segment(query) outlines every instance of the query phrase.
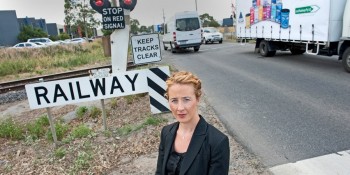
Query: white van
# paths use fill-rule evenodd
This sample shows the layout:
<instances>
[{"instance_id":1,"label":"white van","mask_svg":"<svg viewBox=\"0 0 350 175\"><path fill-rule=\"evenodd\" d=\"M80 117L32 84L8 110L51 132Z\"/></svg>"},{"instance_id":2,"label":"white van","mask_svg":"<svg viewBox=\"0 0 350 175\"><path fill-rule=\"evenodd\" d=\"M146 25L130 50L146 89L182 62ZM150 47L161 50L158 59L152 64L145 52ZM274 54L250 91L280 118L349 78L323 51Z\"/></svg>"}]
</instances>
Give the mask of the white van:
<instances>
[{"instance_id":1,"label":"white van","mask_svg":"<svg viewBox=\"0 0 350 175\"><path fill-rule=\"evenodd\" d=\"M164 29L165 33L163 39L164 50L171 49L172 53L175 53L178 49L191 48L193 47L195 52L199 50L201 43L202 34L202 30L198 12L186 11L177 13L166 22Z\"/></svg>"}]
</instances>

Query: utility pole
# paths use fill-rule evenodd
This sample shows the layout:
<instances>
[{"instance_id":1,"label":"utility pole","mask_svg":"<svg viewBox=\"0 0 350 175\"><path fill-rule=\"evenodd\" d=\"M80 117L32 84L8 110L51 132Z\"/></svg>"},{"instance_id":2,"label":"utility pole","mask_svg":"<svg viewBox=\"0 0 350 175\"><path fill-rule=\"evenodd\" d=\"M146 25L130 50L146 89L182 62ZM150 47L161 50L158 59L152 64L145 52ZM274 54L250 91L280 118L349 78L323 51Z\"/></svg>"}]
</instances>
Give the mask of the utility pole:
<instances>
[{"instance_id":1,"label":"utility pole","mask_svg":"<svg viewBox=\"0 0 350 175\"><path fill-rule=\"evenodd\" d=\"M196 11L198 11L197 8L197 0L195 0Z\"/></svg>"},{"instance_id":2,"label":"utility pole","mask_svg":"<svg viewBox=\"0 0 350 175\"><path fill-rule=\"evenodd\" d=\"M163 29L162 27L163 31L163 36L165 33L165 20L164 7L163 9Z\"/></svg>"}]
</instances>

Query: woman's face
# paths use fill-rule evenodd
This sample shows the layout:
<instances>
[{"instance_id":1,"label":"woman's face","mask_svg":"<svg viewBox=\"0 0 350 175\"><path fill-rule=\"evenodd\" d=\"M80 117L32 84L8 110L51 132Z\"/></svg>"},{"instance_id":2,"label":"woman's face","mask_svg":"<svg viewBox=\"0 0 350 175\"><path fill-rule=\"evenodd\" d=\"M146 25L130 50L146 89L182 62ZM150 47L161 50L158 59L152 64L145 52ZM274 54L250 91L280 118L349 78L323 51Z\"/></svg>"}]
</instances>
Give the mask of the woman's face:
<instances>
[{"instance_id":1,"label":"woman's face","mask_svg":"<svg viewBox=\"0 0 350 175\"><path fill-rule=\"evenodd\" d=\"M168 89L168 93L170 109L171 109L172 113L177 120L182 123L186 123L190 122L195 119L198 115L197 108L199 101L200 100L196 98L194 86L191 84L172 84Z\"/></svg>"}]
</instances>

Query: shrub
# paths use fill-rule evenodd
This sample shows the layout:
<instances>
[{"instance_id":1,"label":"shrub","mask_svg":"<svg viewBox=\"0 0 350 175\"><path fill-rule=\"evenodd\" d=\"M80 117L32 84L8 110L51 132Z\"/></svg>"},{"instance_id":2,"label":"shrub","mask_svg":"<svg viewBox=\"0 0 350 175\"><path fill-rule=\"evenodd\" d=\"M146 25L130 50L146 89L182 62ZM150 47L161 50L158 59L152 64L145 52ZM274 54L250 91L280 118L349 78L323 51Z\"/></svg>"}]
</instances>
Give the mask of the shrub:
<instances>
[{"instance_id":1,"label":"shrub","mask_svg":"<svg viewBox=\"0 0 350 175\"><path fill-rule=\"evenodd\" d=\"M101 109L98 108L94 106L90 108L90 117L96 119L94 118L98 118L98 115L99 117L102 113Z\"/></svg>"},{"instance_id":2,"label":"shrub","mask_svg":"<svg viewBox=\"0 0 350 175\"><path fill-rule=\"evenodd\" d=\"M45 114L41 116L35 121L38 123L43 126L49 126L50 125L49 120L47 114Z\"/></svg>"},{"instance_id":3,"label":"shrub","mask_svg":"<svg viewBox=\"0 0 350 175\"><path fill-rule=\"evenodd\" d=\"M78 118L82 118L88 110L89 109L85 106L82 106L78 108L75 113Z\"/></svg>"},{"instance_id":4,"label":"shrub","mask_svg":"<svg viewBox=\"0 0 350 175\"><path fill-rule=\"evenodd\" d=\"M57 149L56 149L54 153L55 157L59 158L59 159L63 158L66 154L66 149L61 147Z\"/></svg>"},{"instance_id":5,"label":"shrub","mask_svg":"<svg viewBox=\"0 0 350 175\"><path fill-rule=\"evenodd\" d=\"M81 138L86 137L92 133L92 130L83 124L81 125L80 125L71 132L72 137L75 138Z\"/></svg>"},{"instance_id":6,"label":"shrub","mask_svg":"<svg viewBox=\"0 0 350 175\"><path fill-rule=\"evenodd\" d=\"M123 135L121 136L127 135L131 132L133 131L133 127L131 125L128 125L124 126L118 129L117 132L118 134Z\"/></svg>"},{"instance_id":7,"label":"shrub","mask_svg":"<svg viewBox=\"0 0 350 175\"><path fill-rule=\"evenodd\" d=\"M85 169L89 167L90 167L89 161L92 159L92 155L86 152L82 151L83 152L78 152L78 155L75 161L74 162L73 167L72 174L76 174L76 172L78 172L83 169Z\"/></svg>"},{"instance_id":8,"label":"shrub","mask_svg":"<svg viewBox=\"0 0 350 175\"><path fill-rule=\"evenodd\" d=\"M33 38L42 37L46 37L48 36L47 33L42 30L43 29L33 27L31 26L24 26L20 28L22 29L21 30L18 36L18 39L23 42L26 42L28 39Z\"/></svg>"},{"instance_id":9,"label":"shrub","mask_svg":"<svg viewBox=\"0 0 350 175\"><path fill-rule=\"evenodd\" d=\"M27 124L26 127L27 130L32 139L37 139L43 136L44 136L47 131L47 126L49 126L49 120L47 116L48 115L43 115L33 122Z\"/></svg>"},{"instance_id":10,"label":"shrub","mask_svg":"<svg viewBox=\"0 0 350 175\"><path fill-rule=\"evenodd\" d=\"M60 123L62 122L57 122L55 125L57 140L60 141L62 140L68 131L68 126L64 124ZM53 138L52 133L50 128L47 133L47 136L48 140L53 141Z\"/></svg>"},{"instance_id":11,"label":"shrub","mask_svg":"<svg viewBox=\"0 0 350 175\"><path fill-rule=\"evenodd\" d=\"M24 137L22 129L23 127L21 125L17 124L12 120L14 119L9 118L4 121L0 122L0 136L1 138L5 138L17 140L23 139Z\"/></svg>"}]
</instances>

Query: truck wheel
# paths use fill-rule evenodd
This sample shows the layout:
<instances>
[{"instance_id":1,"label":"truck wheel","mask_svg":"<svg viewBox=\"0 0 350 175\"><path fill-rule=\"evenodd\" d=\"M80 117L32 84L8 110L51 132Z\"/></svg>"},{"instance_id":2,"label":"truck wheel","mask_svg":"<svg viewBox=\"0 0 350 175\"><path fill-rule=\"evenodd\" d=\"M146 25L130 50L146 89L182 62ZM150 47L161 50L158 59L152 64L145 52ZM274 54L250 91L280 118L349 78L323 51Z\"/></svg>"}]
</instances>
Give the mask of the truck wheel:
<instances>
[{"instance_id":1,"label":"truck wheel","mask_svg":"<svg viewBox=\"0 0 350 175\"><path fill-rule=\"evenodd\" d=\"M342 60L343 66L346 71L350 73L350 47L346 49L342 56Z\"/></svg>"},{"instance_id":2,"label":"truck wheel","mask_svg":"<svg viewBox=\"0 0 350 175\"><path fill-rule=\"evenodd\" d=\"M294 55L300 55L306 52L305 51L305 50L294 49L290 49L290 50L293 56Z\"/></svg>"},{"instance_id":3,"label":"truck wheel","mask_svg":"<svg viewBox=\"0 0 350 175\"><path fill-rule=\"evenodd\" d=\"M200 47L201 46L196 46L195 48L194 46L194 51L197 52L199 51Z\"/></svg>"},{"instance_id":4,"label":"truck wheel","mask_svg":"<svg viewBox=\"0 0 350 175\"><path fill-rule=\"evenodd\" d=\"M167 50L168 48L168 46L167 48L163 42L164 50Z\"/></svg>"},{"instance_id":5,"label":"truck wheel","mask_svg":"<svg viewBox=\"0 0 350 175\"><path fill-rule=\"evenodd\" d=\"M264 40L260 42L259 49L260 54L264 57L270 57L275 55L276 53L276 51L269 51L268 47L269 45L270 44L266 41Z\"/></svg>"},{"instance_id":6,"label":"truck wheel","mask_svg":"<svg viewBox=\"0 0 350 175\"><path fill-rule=\"evenodd\" d=\"M221 44L223 41L224 40L220 40L219 43Z\"/></svg>"}]
</instances>

